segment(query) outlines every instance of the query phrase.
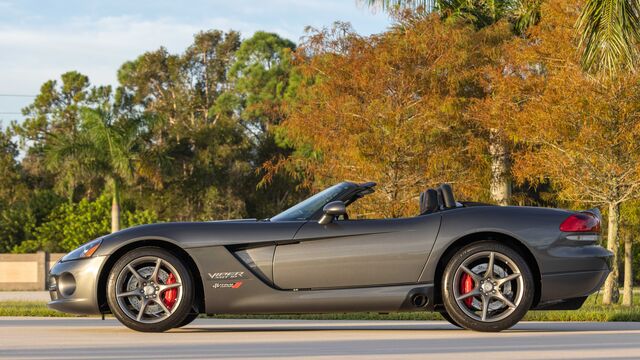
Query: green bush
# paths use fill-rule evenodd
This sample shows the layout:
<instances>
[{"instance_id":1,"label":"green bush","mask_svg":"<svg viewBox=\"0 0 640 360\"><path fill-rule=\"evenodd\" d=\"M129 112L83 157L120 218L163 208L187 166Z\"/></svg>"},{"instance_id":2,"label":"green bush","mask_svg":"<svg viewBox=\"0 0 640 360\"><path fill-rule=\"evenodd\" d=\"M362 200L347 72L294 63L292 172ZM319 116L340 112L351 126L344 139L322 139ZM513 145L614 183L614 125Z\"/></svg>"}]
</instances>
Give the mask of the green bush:
<instances>
[{"instance_id":1,"label":"green bush","mask_svg":"<svg viewBox=\"0 0 640 360\"><path fill-rule=\"evenodd\" d=\"M103 195L94 201L84 199L77 203L64 203L54 209L47 217L45 222L34 230L34 239L25 241L13 248L13 253L23 253L41 250L52 252L68 252L88 241L109 233L111 229L111 198ZM124 228L158 221L155 213L147 210L143 211L135 211L125 209L121 210L121 223Z\"/></svg>"},{"instance_id":2,"label":"green bush","mask_svg":"<svg viewBox=\"0 0 640 360\"><path fill-rule=\"evenodd\" d=\"M21 203L16 206L8 207L0 210L0 253L8 252L10 251L21 242L21 240L31 235L31 231L35 226L35 220L33 214L25 203Z\"/></svg>"},{"instance_id":3,"label":"green bush","mask_svg":"<svg viewBox=\"0 0 640 360\"><path fill-rule=\"evenodd\" d=\"M12 204L0 206L0 253L11 252L18 246L20 246L24 239L34 239L34 230L44 222L50 212L64 201L61 197L57 195L51 190L36 190L29 193L29 196L21 199Z\"/></svg>"}]
</instances>

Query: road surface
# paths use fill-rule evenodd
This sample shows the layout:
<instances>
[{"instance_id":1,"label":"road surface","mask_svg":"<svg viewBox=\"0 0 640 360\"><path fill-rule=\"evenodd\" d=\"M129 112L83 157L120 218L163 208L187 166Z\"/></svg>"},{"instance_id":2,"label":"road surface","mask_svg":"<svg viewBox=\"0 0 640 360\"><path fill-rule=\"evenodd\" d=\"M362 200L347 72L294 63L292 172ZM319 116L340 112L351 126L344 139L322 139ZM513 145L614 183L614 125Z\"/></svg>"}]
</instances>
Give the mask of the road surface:
<instances>
[{"instance_id":1,"label":"road surface","mask_svg":"<svg viewBox=\"0 0 640 360\"><path fill-rule=\"evenodd\" d=\"M640 323L545 323L523 322L511 330L496 334L479 333L457 329L447 323L432 321L314 321L199 319L186 328L161 334L139 333L127 329L112 319L102 320L95 318L0 318L0 359L184 359L221 358L286 359L302 358L309 359L422 359L426 358L479 360L486 359L640 359Z\"/></svg>"}]
</instances>

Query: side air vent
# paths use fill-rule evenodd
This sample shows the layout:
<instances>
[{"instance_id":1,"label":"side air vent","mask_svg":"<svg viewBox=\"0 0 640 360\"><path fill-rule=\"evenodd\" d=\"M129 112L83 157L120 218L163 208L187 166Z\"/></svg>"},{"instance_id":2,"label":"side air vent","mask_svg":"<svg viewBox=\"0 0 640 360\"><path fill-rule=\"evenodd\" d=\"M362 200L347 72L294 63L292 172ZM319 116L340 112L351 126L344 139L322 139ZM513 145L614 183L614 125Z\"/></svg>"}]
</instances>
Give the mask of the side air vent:
<instances>
[{"instance_id":1,"label":"side air vent","mask_svg":"<svg viewBox=\"0 0 640 360\"><path fill-rule=\"evenodd\" d=\"M267 246L245 249L234 251L234 255L242 262L246 265L249 270L266 283L273 284L273 257L275 249L274 245Z\"/></svg>"}]
</instances>

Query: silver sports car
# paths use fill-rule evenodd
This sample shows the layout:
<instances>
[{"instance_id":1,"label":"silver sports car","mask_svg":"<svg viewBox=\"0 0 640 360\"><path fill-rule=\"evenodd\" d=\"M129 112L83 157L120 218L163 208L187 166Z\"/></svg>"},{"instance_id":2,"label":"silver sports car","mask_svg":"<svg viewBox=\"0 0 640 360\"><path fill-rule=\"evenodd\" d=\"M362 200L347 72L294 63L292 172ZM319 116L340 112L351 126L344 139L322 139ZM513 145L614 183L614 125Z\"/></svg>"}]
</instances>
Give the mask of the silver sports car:
<instances>
[{"instance_id":1,"label":"silver sports car","mask_svg":"<svg viewBox=\"0 0 640 360\"><path fill-rule=\"evenodd\" d=\"M420 193L420 213L408 218L349 220L348 206L373 192L376 183L341 182L270 218L188 223L163 223L134 227L90 241L65 256L50 270L50 308L78 314L112 314L128 327L139 331L158 332L187 325L200 314L268 314L362 312L436 311L456 326L481 331L499 331L515 325L529 309L579 309L589 294L598 290L609 273L612 254L599 246L601 217L598 209L579 212L547 208L490 206L486 204L456 201L448 184Z\"/></svg>"}]
</instances>

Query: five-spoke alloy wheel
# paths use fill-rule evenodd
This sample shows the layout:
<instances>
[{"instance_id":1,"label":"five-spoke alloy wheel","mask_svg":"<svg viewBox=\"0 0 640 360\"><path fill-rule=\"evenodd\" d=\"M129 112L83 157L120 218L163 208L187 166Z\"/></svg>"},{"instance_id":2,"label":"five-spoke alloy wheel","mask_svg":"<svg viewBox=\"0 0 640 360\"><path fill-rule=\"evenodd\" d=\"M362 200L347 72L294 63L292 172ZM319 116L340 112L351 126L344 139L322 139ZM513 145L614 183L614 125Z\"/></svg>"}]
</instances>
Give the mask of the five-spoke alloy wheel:
<instances>
[{"instance_id":1,"label":"five-spoke alloy wheel","mask_svg":"<svg viewBox=\"0 0 640 360\"><path fill-rule=\"evenodd\" d=\"M180 259L163 249L155 247L143 247L132 250L119 259L113 267L110 273L107 285L107 298L111 311L124 325L135 330L149 332L159 332L181 326L192 311L194 292L192 276Z\"/></svg>"},{"instance_id":2,"label":"five-spoke alloy wheel","mask_svg":"<svg viewBox=\"0 0 640 360\"><path fill-rule=\"evenodd\" d=\"M505 245L491 241L475 242L461 249L451 258L444 272L442 292L445 307L447 312L454 322L465 328L480 331L500 331L511 327L521 320L531 306L535 289L531 272L526 262L517 251Z\"/></svg>"}]
</instances>

